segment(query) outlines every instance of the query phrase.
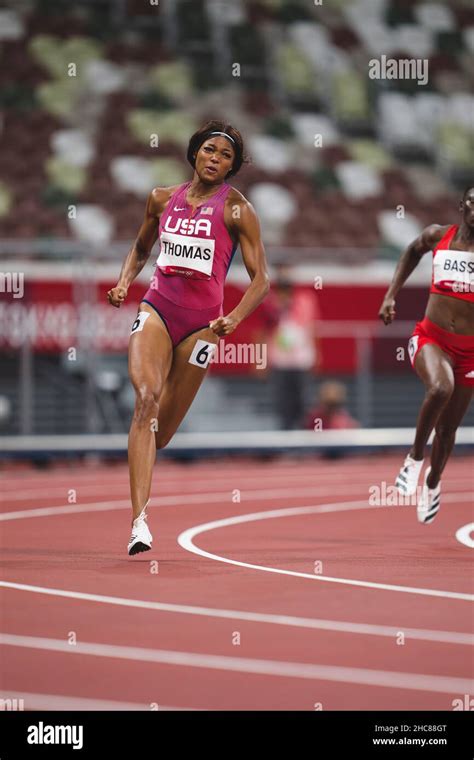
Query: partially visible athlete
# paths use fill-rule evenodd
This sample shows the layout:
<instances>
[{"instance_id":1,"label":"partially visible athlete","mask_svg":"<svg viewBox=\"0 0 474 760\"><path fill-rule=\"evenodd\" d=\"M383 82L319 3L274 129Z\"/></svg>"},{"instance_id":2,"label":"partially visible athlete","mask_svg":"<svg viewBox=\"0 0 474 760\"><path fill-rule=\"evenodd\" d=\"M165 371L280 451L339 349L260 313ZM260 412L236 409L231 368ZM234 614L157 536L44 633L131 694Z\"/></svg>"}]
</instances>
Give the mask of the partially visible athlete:
<instances>
[{"instance_id":1,"label":"partially visible athlete","mask_svg":"<svg viewBox=\"0 0 474 760\"><path fill-rule=\"evenodd\" d=\"M131 333L129 352L129 372L136 396L135 410L130 430L128 451L132 508L132 532L128 548L129 555L149 550L153 541L147 522L146 508L150 498L152 472L157 450L166 446L185 416L202 382L219 338L230 334L261 302L269 290L269 279L258 219L250 202L225 180L237 173L245 160L243 140L239 131L224 122L212 120L199 129L189 140L187 158L194 170L192 180L177 186L153 189L148 198L144 219L135 242L123 265L117 285L108 292L108 300L115 307L121 307L131 284L146 264L155 241L159 238L160 250L151 286L143 297ZM238 305L227 316L223 314L224 281L238 244L251 282Z\"/></svg>"},{"instance_id":2,"label":"partially visible athlete","mask_svg":"<svg viewBox=\"0 0 474 760\"><path fill-rule=\"evenodd\" d=\"M441 488L441 477L455 442L456 432L470 404L474 385L474 185L466 189L460 202L461 224L448 226L430 225L408 247L401 257L379 312L380 317L387 326L395 318L395 300L400 290L425 253L433 250L432 279L430 294L424 319L417 323L408 345L410 359L415 370L425 386L425 396L418 417L415 440L396 480L397 487L403 495L413 495L416 490L425 455L425 448L431 432L435 429L431 452L430 466L426 469L423 486L417 505L418 520L423 523L431 523L440 508Z\"/></svg>"}]
</instances>

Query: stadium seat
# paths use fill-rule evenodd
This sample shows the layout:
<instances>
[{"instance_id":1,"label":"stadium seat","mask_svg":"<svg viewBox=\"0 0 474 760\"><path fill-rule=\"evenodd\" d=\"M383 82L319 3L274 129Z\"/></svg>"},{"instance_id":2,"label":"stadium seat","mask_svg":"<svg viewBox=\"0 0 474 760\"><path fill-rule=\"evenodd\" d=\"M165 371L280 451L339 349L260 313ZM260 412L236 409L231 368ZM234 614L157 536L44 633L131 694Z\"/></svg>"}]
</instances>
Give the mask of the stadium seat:
<instances>
[{"instance_id":1,"label":"stadium seat","mask_svg":"<svg viewBox=\"0 0 474 760\"><path fill-rule=\"evenodd\" d=\"M274 172L287 170L291 165L294 160L293 151L287 142L271 137L264 135L257 135L249 140L249 148L254 164L265 171Z\"/></svg>"},{"instance_id":2,"label":"stadium seat","mask_svg":"<svg viewBox=\"0 0 474 760\"><path fill-rule=\"evenodd\" d=\"M350 68L336 72L332 79L332 85L333 105L332 112L337 122L346 127L350 128L354 128L361 125L368 125L370 117L370 110L367 86L367 78L354 69Z\"/></svg>"},{"instance_id":3,"label":"stadium seat","mask_svg":"<svg viewBox=\"0 0 474 760\"><path fill-rule=\"evenodd\" d=\"M280 241L284 226L294 214L297 207L294 199L285 187L272 183L268 182L266 183L257 183L250 188L249 195L251 201L255 208L260 219L265 238L270 241L276 243Z\"/></svg>"},{"instance_id":4,"label":"stadium seat","mask_svg":"<svg viewBox=\"0 0 474 760\"><path fill-rule=\"evenodd\" d=\"M144 143L150 145L151 136L156 134L160 140L165 139L171 139L175 142L183 146L187 146L189 140L189 136L197 129L198 125L196 119L189 115L185 115L182 111L171 111L164 113L156 112L146 109L135 109L127 114L127 123L132 135Z\"/></svg>"},{"instance_id":5,"label":"stadium seat","mask_svg":"<svg viewBox=\"0 0 474 760\"><path fill-rule=\"evenodd\" d=\"M309 99L313 98L318 85L313 69L305 53L299 49L296 45L289 43L284 43L279 48L277 57L280 81L282 86L287 93L290 99L299 101L305 96Z\"/></svg>"},{"instance_id":6,"label":"stadium seat","mask_svg":"<svg viewBox=\"0 0 474 760\"><path fill-rule=\"evenodd\" d=\"M88 135L83 131L77 130L60 130L54 133L51 138L51 146L57 157L75 166L88 166L94 155L94 147L92 142Z\"/></svg>"},{"instance_id":7,"label":"stadium seat","mask_svg":"<svg viewBox=\"0 0 474 760\"><path fill-rule=\"evenodd\" d=\"M449 31L455 28L456 21L451 8L447 5L436 2L424 2L415 6L414 10L414 14L418 22L425 27L433 31Z\"/></svg>"},{"instance_id":8,"label":"stadium seat","mask_svg":"<svg viewBox=\"0 0 474 760\"><path fill-rule=\"evenodd\" d=\"M4 182L0 182L0 218L6 217L9 212L12 205L13 198L11 192L7 186Z\"/></svg>"},{"instance_id":9,"label":"stadium seat","mask_svg":"<svg viewBox=\"0 0 474 760\"><path fill-rule=\"evenodd\" d=\"M418 219L406 211L404 218L398 218L394 209L390 210L382 211L377 215L379 229L383 240L396 248L401 249L405 247L420 234L422 227Z\"/></svg>"},{"instance_id":10,"label":"stadium seat","mask_svg":"<svg viewBox=\"0 0 474 760\"><path fill-rule=\"evenodd\" d=\"M85 204L77 206L76 218L69 219L70 226L75 236L79 239L97 246L110 242L114 231L114 224L113 220L107 212L99 206Z\"/></svg>"},{"instance_id":11,"label":"stadium seat","mask_svg":"<svg viewBox=\"0 0 474 760\"><path fill-rule=\"evenodd\" d=\"M360 163L356 161L345 161L340 163L335 167L335 171L345 195L351 199L356 199L373 196L380 194L383 186L378 172L373 168L365 164Z\"/></svg>"},{"instance_id":12,"label":"stadium seat","mask_svg":"<svg viewBox=\"0 0 474 760\"><path fill-rule=\"evenodd\" d=\"M414 107L414 98L409 96L396 93L382 93L379 99L379 125L378 132L382 142L390 149L399 153L421 151L431 154L434 149L433 137L426 131L421 131L418 127L417 113Z\"/></svg>"},{"instance_id":13,"label":"stadium seat","mask_svg":"<svg viewBox=\"0 0 474 760\"><path fill-rule=\"evenodd\" d=\"M25 33L25 27L22 19L19 13L12 9L2 8L4 9L0 9L0 41L21 39Z\"/></svg>"},{"instance_id":14,"label":"stadium seat","mask_svg":"<svg viewBox=\"0 0 474 760\"><path fill-rule=\"evenodd\" d=\"M292 128L296 136L297 141L303 146L315 148L315 139L320 139L322 149L340 143L340 135L337 127L328 116L320 114L300 113L297 112L292 115L291 122Z\"/></svg>"}]
</instances>

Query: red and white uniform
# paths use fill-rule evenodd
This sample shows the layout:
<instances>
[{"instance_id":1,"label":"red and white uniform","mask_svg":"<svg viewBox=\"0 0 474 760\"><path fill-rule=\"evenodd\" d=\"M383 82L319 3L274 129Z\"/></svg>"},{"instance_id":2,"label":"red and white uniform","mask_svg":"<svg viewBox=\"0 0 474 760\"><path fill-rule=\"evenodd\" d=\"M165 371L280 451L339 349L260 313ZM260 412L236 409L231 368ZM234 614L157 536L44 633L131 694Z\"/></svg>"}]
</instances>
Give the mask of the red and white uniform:
<instances>
[{"instance_id":1,"label":"red and white uniform","mask_svg":"<svg viewBox=\"0 0 474 760\"><path fill-rule=\"evenodd\" d=\"M453 224L442 238L433 251L432 281L430 293L447 296L474 303L474 252L449 248L458 230L458 226ZM418 351L427 343L432 343L438 346L451 358L456 384L468 386L474 386L474 336L458 334L445 330L426 317L416 324L414 332L409 341L408 348L410 359L413 367Z\"/></svg>"},{"instance_id":2,"label":"red and white uniform","mask_svg":"<svg viewBox=\"0 0 474 760\"><path fill-rule=\"evenodd\" d=\"M450 245L458 230L458 225L452 225L437 245L433 252L432 283L430 292L442 295L447 295L474 303L474 252L450 248Z\"/></svg>"}]
</instances>

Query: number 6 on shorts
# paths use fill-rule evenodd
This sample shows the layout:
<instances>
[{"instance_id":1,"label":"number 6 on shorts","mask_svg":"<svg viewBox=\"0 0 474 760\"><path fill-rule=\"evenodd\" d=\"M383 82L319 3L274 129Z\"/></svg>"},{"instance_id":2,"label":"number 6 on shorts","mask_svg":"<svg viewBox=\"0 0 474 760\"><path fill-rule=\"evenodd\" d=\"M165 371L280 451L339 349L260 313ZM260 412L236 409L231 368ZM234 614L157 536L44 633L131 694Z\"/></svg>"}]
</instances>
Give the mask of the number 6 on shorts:
<instances>
[{"instance_id":1,"label":"number 6 on shorts","mask_svg":"<svg viewBox=\"0 0 474 760\"><path fill-rule=\"evenodd\" d=\"M207 368L209 363L211 360L216 349L216 344L198 339L195 345L188 361L190 363L202 368Z\"/></svg>"},{"instance_id":2,"label":"number 6 on shorts","mask_svg":"<svg viewBox=\"0 0 474 760\"><path fill-rule=\"evenodd\" d=\"M131 330L131 335L135 333L143 330L144 325L151 313L144 311L138 313Z\"/></svg>"}]
</instances>

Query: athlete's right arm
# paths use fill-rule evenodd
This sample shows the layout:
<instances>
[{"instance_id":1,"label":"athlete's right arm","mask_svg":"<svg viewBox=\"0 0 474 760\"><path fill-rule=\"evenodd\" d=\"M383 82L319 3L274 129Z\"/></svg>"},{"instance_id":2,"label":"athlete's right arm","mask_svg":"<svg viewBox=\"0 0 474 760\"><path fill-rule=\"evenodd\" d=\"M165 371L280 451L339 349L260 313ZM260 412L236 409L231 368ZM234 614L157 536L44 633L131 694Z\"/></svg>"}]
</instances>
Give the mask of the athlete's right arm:
<instances>
[{"instance_id":1,"label":"athlete's right arm","mask_svg":"<svg viewBox=\"0 0 474 760\"><path fill-rule=\"evenodd\" d=\"M381 306L378 315L386 325L390 324L395 317L395 300L399 292L410 275L416 267L424 254L433 249L445 233L448 228L434 224L425 228L421 234L408 246L401 256L393 276L392 281L385 295Z\"/></svg>"},{"instance_id":2,"label":"athlete's right arm","mask_svg":"<svg viewBox=\"0 0 474 760\"><path fill-rule=\"evenodd\" d=\"M146 264L158 235L159 219L166 203L170 196L170 188L156 188L148 195L144 218L136 239L123 264L117 285L107 293L108 300L111 305L119 308L127 296L128 288Z\"/></svg>"}]
</instances>

